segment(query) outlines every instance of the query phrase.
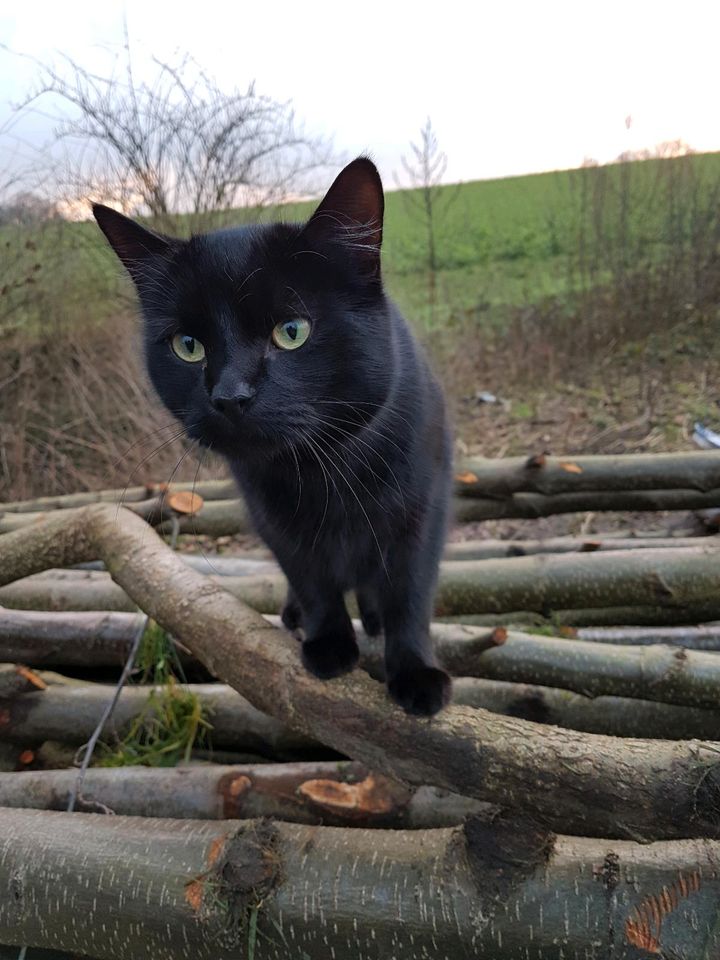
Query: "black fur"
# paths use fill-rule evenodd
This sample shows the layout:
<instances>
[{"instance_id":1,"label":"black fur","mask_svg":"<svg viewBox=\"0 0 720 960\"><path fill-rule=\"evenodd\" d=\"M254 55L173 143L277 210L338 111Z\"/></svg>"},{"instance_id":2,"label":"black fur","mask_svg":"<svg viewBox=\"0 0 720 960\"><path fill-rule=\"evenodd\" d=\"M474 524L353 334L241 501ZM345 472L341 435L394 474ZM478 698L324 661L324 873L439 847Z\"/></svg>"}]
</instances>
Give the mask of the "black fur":
<instances>
[{"instance_id":1,"label":"black fur","mask_svg":"<svg viewBox=\"0 0 720 960\"><path fill-rule=\"evenodd\" d=\"M94 207L96 219L136 283L144 316L147 365L158 394L192 437L225 457L244 495L256 528L276 556L291 586L282 620L289 629L304 629L303 662L317 677L331 678L354 668L359 650L343 596L355 590L364 627L370 635L384 631L388 690L406 711L430 716L448 702L451 681L434 660L428 632L439 561L444 541L451 480L451 446L441 391L403 317L384 293L379 272L384 193L372 162L360 157L341 173L307 225L276 224L224 230L181 241L159 236L104 206ZM296 350L280 350L270 338L274 326L299 317L312 323L309 340ZM170 339L178 332L202 341L206 355L203 363L188 363L171 352Z\"/></svg>"}]
</instances>

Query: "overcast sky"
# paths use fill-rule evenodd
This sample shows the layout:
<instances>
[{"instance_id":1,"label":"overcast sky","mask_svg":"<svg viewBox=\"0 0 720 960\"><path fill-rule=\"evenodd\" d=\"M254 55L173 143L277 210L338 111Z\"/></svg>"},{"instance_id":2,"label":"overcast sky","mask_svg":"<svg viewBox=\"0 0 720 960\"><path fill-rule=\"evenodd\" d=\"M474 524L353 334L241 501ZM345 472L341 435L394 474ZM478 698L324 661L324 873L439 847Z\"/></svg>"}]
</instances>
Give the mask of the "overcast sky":
<instances>
[{"instance_id":1,"label":"overcast sky","mask_svg":"<svg viewBox=\"0 0 720 960\"><path fill-rule=\"evenodd\" d=\"M558 0L403 2L319 2L183 0L67 0L63 3L26 1L3 4L0 13L0 41L18 52L56 63L58 52L65 52L93 70L104 71L122 39L123 14L127 19L138 72L142 73L150 55L169 58L177 50L188 51L229 87L257 80L258 91L279 99L291 99L310 130L333 135L336 148L348 157L369 149L390 184L401 157L429 114L449 159L446 180L469 180L579 165L587 155L605 162L626 150L681 137L697 150L720 150L717 53L720 6L717 0L565 2ZM3 114L33 84L33 64L0 52L0 109ZM34 140L51 134L49 122L39 117L24 132ZM624 123L628 114L634 119L629 131Z\"/></svg>"}]
</instances>

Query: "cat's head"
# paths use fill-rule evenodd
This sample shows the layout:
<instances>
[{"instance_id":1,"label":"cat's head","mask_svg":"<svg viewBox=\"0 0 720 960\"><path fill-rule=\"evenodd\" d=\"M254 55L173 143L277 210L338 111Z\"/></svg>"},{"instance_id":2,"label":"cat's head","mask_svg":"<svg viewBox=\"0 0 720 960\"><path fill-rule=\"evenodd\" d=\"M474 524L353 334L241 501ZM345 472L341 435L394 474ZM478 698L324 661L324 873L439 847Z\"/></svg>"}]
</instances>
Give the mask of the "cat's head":
<instances>
[{"instance_id":1,"label":"cat's head","mask_svg":"<svg viewBox=\"0 0 720 960\"><path fill-rule=\"evenodd\" d=\"M310 219L304 224L279 223L223 230L182 240L162 236L102 205L92 207L96 220L135 283L144 317L146 356L150 377L164 404L183 424L189 436L226 455L266 456L307 436L341 439L341 430L353 431L385 400L391 379L389 315L379 274L384 202L380 177L370 159L358 158L341 172Z\"/></svg>"}]
</instances>

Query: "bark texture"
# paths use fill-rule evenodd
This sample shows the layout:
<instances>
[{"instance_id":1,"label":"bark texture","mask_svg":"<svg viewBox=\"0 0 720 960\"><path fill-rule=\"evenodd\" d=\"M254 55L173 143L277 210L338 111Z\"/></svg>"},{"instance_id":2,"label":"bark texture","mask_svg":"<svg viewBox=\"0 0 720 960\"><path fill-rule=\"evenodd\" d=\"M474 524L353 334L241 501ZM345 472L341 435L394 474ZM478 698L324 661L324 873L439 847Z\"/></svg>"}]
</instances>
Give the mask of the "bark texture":
<instances>
[{"instance_id":1,"label":"bark texture","mask_svg":"<svg viewBox=\"0 0 720 960\"><path fill-rule=\"evenodd\" d=\"M517 960L586 960L590 957L636 960L642 956L714 957L720 949L718 844L707 840L643 845L548 836L520 822L488 824L476 817L462 827L428 831L375 831L252 821L179 821L3 809L0 813L0 888L11 892L0 900L0 940L60 950L78 951L103 960L242 960L283 960L292 955L314 960L345 957L455 960L464 956Z\"/></svg>"},{"instance_id":2,"label":"bark texture","mask_svg":"<svg viewBox=\"0 0 720 960\"><path fill-rule=\"evenodd\" d=\"M470 627L434 625L438 652L450 672L456 675L520 682L563 688L591 696L612 695L711 708L720 706L720 659L712 652L693 651L661 644L646 646L627 646L602 644L509 631L501 644L489 645L487 640L494 635ZM366 665L375 676L382 672L379 644L367 648Z\"/></svg>"},{"instance_id":3,"label":"bark texture","mask_svg":"<svg viewBox=\"0 0 720 960\"><path fill-rule=\"evenodd\" d=\"M226 500L236 496L237 488L232 480L175 483L170 485L153 483L120 489L120 488L97 491L88 491L65 495L53 496L10 502L0 504L0 510L4 512L42 512L83 507L96 503L109 503L113 505L125 505L180 491L192 491L206 500Z\"/></svg>"},{"instance_id":4,"label":"bark texture","mask_svg":"<svg viewBox=\"0 0 720 960\"><path fill-rule=\"evenodd\" d=\"M0 608L0 653L5 660L35 665L95 666L122 665L126 660L135 634L141 621L141 615L136 613L85 612L55 613Z\"/></svg>"},{"instance_id":5,"label":"bark texture","mask_svg":"<svg viewBox=\"0 0 720 960\"><path fill-rule=\"evenodd\" d=\"M454 504L454 517L457 522L479 522L492 519L532 519L567 513L614 511L687 511L713 507L720 503L720 488L705 493L689 489L669 489L569 492L546 496L542 494L519 492L504 498L456 497Z\"/></svg>"},{"instance_id":6,"label":"bark texture","mask_svg":"<svg viewBox=\"0 0 720 960\"><path fill-rule=\"evenodd\" d=\"M244 501L237 498L223 500L207 500L195 514L178 515L177 519L179 523L179 533L196 535L219 536L252 532ZM144 500L123 503L123 507L144 519L162 533L170 533L173 529L173 520L174 512L165 502L163 497L159 496ZM8 512L0 513L0 534L23 529L46 520L55 511L30 512Z\"/></svg>"},{"instance_id":7,"label":"bark texture","mask_svg":"<svg viewBox=\"0 0 720 960\"><path fill-rule=\"evenodd\" d=\"M720 710L608 695L586 695L525 681L517 682L461 677L454 681L453 702L535 722L612 736L674 740L697 739L720 740ZM27 747L56 740L68 746L70 762L78 744L87 741L113 690L105 684L75 684L69 687L53 686L42 693L29 686L0 698L0 734L5 741ZM294 733L250 706L246 700L229 687L221 684L190 684L183 688L198 698L211 728L210 737L214 750L225 748L266 757L296 757L323 754L322 744ZM142 713L149 717L149 687L127 688L105 736L108 740ZM378 664L369 656L367 663L376 672Z\"/></svg>"},{"instance_id":8,"label":"bark texture","mask_svg":"<svg viewBox=\"0 0 720 960\"><path fill-rule=\"evenodd\" d=\"M717 543L712 537L659 537L653 536L621 537L610 534L599 533L588 537L549 537L544 539L530 540L509 539L467 540L448 543L445 552L445 560L476 560L497 559L548 553L591 553L601 551L633 550L650 548L657 549L679 549Z\"/></svg>"},{"instance_id":9,"label":"bark texture","mask_svg":"<svg viewBox=\"0 0 720 960\"><path fill-rule=\"evenodd\" d=\"M464 461L456 478L458 492L463 496L502 497L522 492L530 492L547 496L575 492L636 491L686 489L701 493L720 490L720 453L712 451L684 451L679 453L580 456L563 458L544 456L495 459L479 458Z\"/></svg>"},{"instance_id":10,"label":"bark texture","mask_svg":"<svg viewBox=\"0 0 720 960\"><path fill-rule=\"evenodd\" d=\"M78 806L82 812L98 812L98 804L118 815L186 819L218 819L271 817L290 822L344 826L370 826L388 828L435 828L460 824L464 818L487 809L481 802L424 786L412 790L352 762L327 761L253 765L231 765L209 764L182 766L170 769L136 767L88 770ZM77 778L76 770L49 770L0 774L0 807L55 810L64 810Z\"/></svg>"},{"instance_id":11,"label":"bark texture","mask_svg":"<svg viewBox=\"0 0 720 960\"><path fill-rule=\"evenodd\" d=\"M532 684L462 677L453 683L453 702L542 723L582 731L620 737L678 740L703 739L720 740L720 710L689 706L685 707L645 700L614 696L588 696L562 689Z\"/></svg>"},{"instance_id":12,"label":"bark texture","mask_svg":"<svg viewBox=\"0 0 720 960\"><path fill-rule=\"evenodd\" d=\"M212 674L226 681L258 707L296 731L312 737L379 772L418 785L429 784L535 815L549 827L587 835L657 838L720 835L720 766L716 743L699 741L676 742L621 739L567 731L456 705L429 721L411 717L389 702L381 685L359 672L323 684L302 670L297 644L211 580L187 568L137 516L98 504L0 538L0 579L26 576L48 567L100 558L137 604L204 662Z\"/></svg>"},{"instance_id":13,"label":"bark texture","mask_svg":"<svg viewBox=\"0 0 720 960\"><path fill-rule=\"evenodd\" d=\"M631 645L667 644L692 650L720 651L720 625L701 625L699 626L665 627L630 627L632 626L598 628L584 627L572 632L579 640L612 644Z\"/></svg>"},{"instance_id":14,"label":"bark texture","mask_svg":"<svg viewBox=\"0 0 720 960\"><path fill-rule=\"evenodd\" d=\"M67 686L49 686L45 689L0 699L0 738L28 746L51 739L76 744L83 744L89 739L113 695L114 686L105 684L87 683ZM213 745L278 757L319 752L321 745L306 736L294 732L270 716L258 710L233 689L221 684L194 684L186 687L199 697L206 717L212 726L211 737ZM106 725L104 735L106 740L120 734L142 712L151 712L149 699L152 688L145 686L127 686L123 690L112 716Z\"/></svg>"},{"instance_id":15,"label":"bark texture","mask_svg":"<svg viewBox=\"0 0 720 960\"><path fill-rule=\"evenodd\" d=\"M720 548L706 545L683 549L650 549L589 554L554 554L479 561L445 561L441 566L439 587L436 599L437 617L511 615L520 623L535 615L567 620L573 611L586 622L596 612L602 620L611 609L614 623L642 623L645 614L686 623L720 618ZM86 578L34 578L0 587L0 603L13 608L42 609L129 610L135 606L121 588L99 573ZM286 591L284 576L276 575L210 578L261 613L277 613L283 604ZM26 531L15 531L8 555L18 555ZM58 513L42 529L62 523L66 513ZM19 577L7 575L5 581Z\"/></svg>"}]
</instances>

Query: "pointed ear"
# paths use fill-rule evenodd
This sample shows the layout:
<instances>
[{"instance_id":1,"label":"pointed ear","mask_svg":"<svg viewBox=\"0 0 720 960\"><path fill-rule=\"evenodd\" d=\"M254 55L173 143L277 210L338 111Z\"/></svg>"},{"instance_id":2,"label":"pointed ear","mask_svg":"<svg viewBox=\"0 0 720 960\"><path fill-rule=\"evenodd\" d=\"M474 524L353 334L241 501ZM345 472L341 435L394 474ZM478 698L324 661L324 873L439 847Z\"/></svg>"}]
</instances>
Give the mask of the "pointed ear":
<instances>
[{"instance_id":1,"label":"pointed ear","mask_svg":"<svg viewBox=\"0 0 720 960\"><path fill-rule=\"evenodd\" d=\"M92 208L95 219L119 258L135 281L139 279L143 264L155 256L167 256L174 248L177 242L147 229L136 222L113 209L101 204L95 203Z\"/></svg>"},{"instance_id":2,"label":"pointed ear","mask_svg":"<svg viewBox=\"0 0 720 960\"><path fill-rule=\"evenodd\" d=\"M384 211L384 194L379 174L372 161L364 157L359 157L344 168L335 180L303 230L303 236L310 240L337 242L346 247L362 260L372 272L379 273Z\"/></svg>"}]
</instances>

